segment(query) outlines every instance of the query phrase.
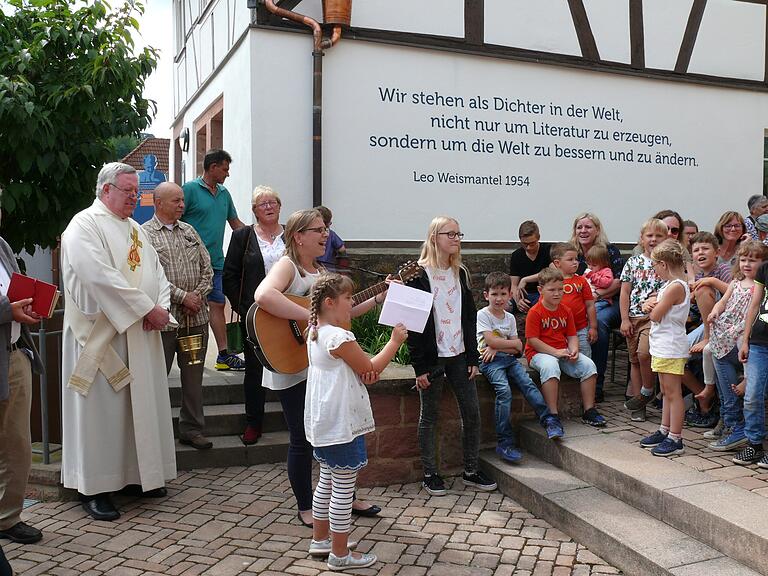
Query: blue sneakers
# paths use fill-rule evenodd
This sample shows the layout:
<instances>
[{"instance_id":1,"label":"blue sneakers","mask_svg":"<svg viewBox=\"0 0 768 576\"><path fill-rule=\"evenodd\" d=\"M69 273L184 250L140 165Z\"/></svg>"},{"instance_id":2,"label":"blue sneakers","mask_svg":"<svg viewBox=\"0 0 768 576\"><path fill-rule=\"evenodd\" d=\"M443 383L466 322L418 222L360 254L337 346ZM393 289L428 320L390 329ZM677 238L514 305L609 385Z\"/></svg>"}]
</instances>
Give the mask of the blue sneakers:
<instances>
[{"instance_id":1,"label":"blue sneakers","mask_svg":"<svg viewBox=\"0 0 768 576\"><path fill-rule=\"evenodd\" d=\"M585 411L582 416L582 422L591 426L596 427L604 427L606 424L606 419L601 415L597 411L594 407Z\"/></svg>"},{"instance_id":2,"label":"blue sneakers","mask_svg":"<svg viewBox=\"0 0 768 576\"><path fill-rule=\"evenodd\" d=\"M715 451L728 451L737 449L747 445L749 442L745 435L743 425L738 427L724 429L721 438L709 444L709 448Z\"/></svg>"},{"instance_id":3,"label":"blue sneakers","mask_svg":"<svg viewBox=\"0 0 768 576\"><path fill-rule=\"evenodd\" d=\"M512 463L516 463L520 462L522 458L522 454L520 450L512 446L496 446L496 452L500 457L504 461Z\"/></svg>"},{"instance_id":4,"label":"blue sneakers","mask_svg":"<svg viewBox=\"0 0 768 576\"><path fill-rule=\"evenodd\" d=\"M565 434L564 429L560 420L557 415L549 415L545 421L544 426L547 433L548 439L553 440L557 440L562 438Z\"/></svg>"},{"instance_id":5,"label":"blue sneakers","mask_svg":"<svg viewBox=\"0 0 768 576\"><path fill-rule=\"evenodd\" d=\"M652 448L651 453L655 456L666 457L684 453L684 447L682 441L682 439L676 442L667 436L658 446Z\"/></svg>"},{"instance_id":6,"label":"blue sneakers","mask_svg":"<svg viewBox=\"0 0 768 576\"><path fill-rule=\"evenodd\" d=\"M656 430L654 433L644 438L640 442L640 446L644 448L652 448L657 446L661 444L667 437L667 435L663 434L660 430Z\"/></svg>"}]
</instances>

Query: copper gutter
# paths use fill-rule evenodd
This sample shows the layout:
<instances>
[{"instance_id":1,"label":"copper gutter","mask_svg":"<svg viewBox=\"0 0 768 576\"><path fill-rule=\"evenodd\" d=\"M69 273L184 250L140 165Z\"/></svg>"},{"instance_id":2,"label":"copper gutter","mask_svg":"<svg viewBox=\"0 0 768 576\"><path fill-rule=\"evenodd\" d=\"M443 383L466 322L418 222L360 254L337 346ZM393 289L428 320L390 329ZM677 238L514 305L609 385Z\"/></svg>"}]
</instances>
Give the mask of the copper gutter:
<instances>
[{"instance_id":1,"label":"copper gutter","mask_svg":"<svg viewBox=\"0 0 768 576\"><path fill-rule=\"evenodd\" d=\"M311 28L313 36L313 130L313 206L318 206L322 204L322 61L323 51L337 44L341 37L342 31L341 25L333 25L331 38L324 38L321 24L311 17L281 8L275 4L273 0L263 0L265 6L268 11L280 17L293 21Z\"/></svg>"}]
</instances>

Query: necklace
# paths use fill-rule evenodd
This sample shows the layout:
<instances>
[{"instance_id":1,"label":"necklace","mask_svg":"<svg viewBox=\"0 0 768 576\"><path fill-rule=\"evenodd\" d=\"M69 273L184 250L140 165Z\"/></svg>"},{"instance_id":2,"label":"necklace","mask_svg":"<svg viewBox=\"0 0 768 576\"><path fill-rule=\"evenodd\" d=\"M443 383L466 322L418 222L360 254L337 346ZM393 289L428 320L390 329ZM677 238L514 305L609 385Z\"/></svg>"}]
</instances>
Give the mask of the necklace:
<instances>
[{"instance_id":1,"label":"necklace","mask_svg":"<svg viewBox=\"0 0 768 576\"><path fill-rule=\"evenodd\" d=\"M267 231L261 228L260 229L258 224L254 224L254 231L258 233L261 232L263 236L264 235L268 235L270 238L272 242L283 232L282 227L280 227L279 231L276 233L267 232Z\"/></svg>"}]
</instances>

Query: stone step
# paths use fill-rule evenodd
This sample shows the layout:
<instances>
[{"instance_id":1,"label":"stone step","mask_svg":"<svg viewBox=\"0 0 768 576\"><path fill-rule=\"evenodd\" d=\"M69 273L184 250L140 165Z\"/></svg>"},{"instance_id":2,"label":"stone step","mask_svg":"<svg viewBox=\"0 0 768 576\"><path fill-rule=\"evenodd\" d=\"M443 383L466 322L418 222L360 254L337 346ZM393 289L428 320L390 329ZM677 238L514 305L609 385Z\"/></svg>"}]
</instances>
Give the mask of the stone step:
<instances>
[{"instance_id":1,"label":"stone step","mask_svg":"<svg viewBox=\"0 0 768 576\"><path fill-rule=\"evenodd\" d=\"M768 575L768 527L765 498L674 461L653 456L649 451L613 436L609 427L601 431L576 422L565 421L566 437L557 443L548 440L545 432L536 422L524 422L521 426L521 443L527 451L602 491L675 528L764 575Z\"/></svg>"},{"instance_id":2,"label":"stone step","mask_svg":"<svg viewBox=\"0 0 768 576\"><path fill-rule=\"evenodd\" d=\"M246 425L245 404L216 404L204 406L205 422L205 435L210 436L242 435ZM266 402L262 431L267 432L283 431L287 429L283 415L281 403L277 402ZM179 407L172 407L172 412L174 432L174 436L178 438Z\"/></svg>"},{"instance_id":3,"label":"stone step","mask_svg":"<svg viewBox=\"0 0 768 576\"><path fill-rule=\"evenodd\" d=\"M176 451L177 469L182 470L187 470L203 468L214 468L234 466L249 466L258 464L284 462L287 458L289 435L287 431L265 433L259 440L257 444L245 447L236 435L214 436L208 436L213 443L213 448L206 450L198 450L189 446L183 445L176 441Z\"/></svg>"},{"instance_id":4,"label":"stone step","mask_svg":"<svg viewBox=\"0 0 768 576\"><path fill-rule=\"evenodd\" d=\"M758 576L758 573L685 533L622 501L559 468L527 453L522 464L513 465L502 462L493 451L486 451L481 454L481 467L498 482L501 491L518 502L533 514L541 517L628 575L657 576ZM756 551L755 558L766 558Z\"/></svg>"},{"instance_id":5,"label":"stone step","mask_svg":"<svg viewBox=\"0 0 768 576\"><path fill-rule=\"evenodd\" d=\"M243 385L243 372L220 373L206 367L203 378L203 406L244 403L245 399ZM181 386L178 369L174 368L169 375L169 389L171 405L176 408L181 405ZM266 396L267 402L278 402L277 394L271 390L266 390Z\"/></svg>"}]
</instances>

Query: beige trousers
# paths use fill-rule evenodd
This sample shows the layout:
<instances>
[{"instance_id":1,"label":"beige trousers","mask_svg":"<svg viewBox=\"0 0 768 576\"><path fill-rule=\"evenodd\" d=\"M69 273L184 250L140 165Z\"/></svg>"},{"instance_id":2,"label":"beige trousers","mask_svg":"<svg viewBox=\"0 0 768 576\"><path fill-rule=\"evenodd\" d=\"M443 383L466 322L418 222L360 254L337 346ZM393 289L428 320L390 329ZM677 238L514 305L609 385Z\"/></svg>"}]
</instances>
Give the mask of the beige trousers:
<instances>
[{"instance_id":1,"label":"beige trousers","mask_svg":"<svg viewBox=\"0 0 768 576\"><path fill-rule=\"evenodd\" d=\"M202 383L204 365L203 363L192 366L187 365L184 361L184 355L181 351L178 343L176 331L166 331L161 333L167 370L169 373L175 356L178 360L182 392L182 400L179 421L179 438L188 440L203 434L204 428L203 396ZM201 334L203 338L201 357L205 358L207 347L209 328L207 323L203 325L180 329L179 336Z\"/></svg>"},{"instance_id":2,"label":"beige trousers","mask_svg":"<svg viewBox=\"0 0 768 576\"><path fill-rule=\"evenodd\" d=\"M22 510L26 487L31 464L31 448L30 415L32 395L32 375L30 359L22 350L11 351L9 366L9 384L10 394L7 400L0 402L0 530L7 530L21 521L20 515Z\"/></svg>"}]
</instances>

